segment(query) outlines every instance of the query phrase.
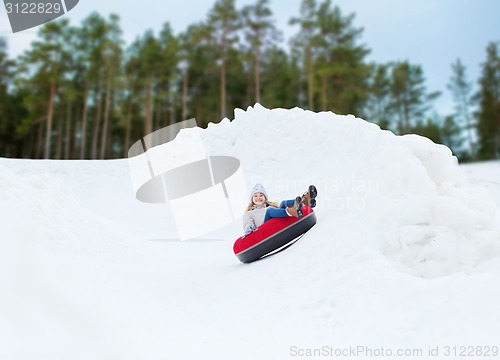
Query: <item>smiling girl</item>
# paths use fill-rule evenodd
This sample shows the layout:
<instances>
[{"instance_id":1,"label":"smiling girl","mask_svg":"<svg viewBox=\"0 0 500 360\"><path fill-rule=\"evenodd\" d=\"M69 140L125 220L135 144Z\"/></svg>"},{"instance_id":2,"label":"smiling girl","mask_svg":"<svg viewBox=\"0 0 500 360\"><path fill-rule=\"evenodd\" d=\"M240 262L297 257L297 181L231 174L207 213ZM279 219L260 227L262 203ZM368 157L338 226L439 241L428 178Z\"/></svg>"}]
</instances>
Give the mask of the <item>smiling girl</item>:
<instances>
[{"instance_id":1,"label":"smiling girl","mask_svg":"<svg viewBox=\"0 0 500 360\"><path fill-rule=\"evenodd\" d=\"M285 200L278 204L268 200L267 192L261 184L256 184L252 189L250 195L250 202L243 217L243 224L245 235L257 230L257 228L271 218L277 218L290 216L301 217L301 209L303 205L315 207L316 203L317 190L314 185L310 185L308 189L303 195L302 197L298 197L293 200Z\"/></svg>"}]
</instances>

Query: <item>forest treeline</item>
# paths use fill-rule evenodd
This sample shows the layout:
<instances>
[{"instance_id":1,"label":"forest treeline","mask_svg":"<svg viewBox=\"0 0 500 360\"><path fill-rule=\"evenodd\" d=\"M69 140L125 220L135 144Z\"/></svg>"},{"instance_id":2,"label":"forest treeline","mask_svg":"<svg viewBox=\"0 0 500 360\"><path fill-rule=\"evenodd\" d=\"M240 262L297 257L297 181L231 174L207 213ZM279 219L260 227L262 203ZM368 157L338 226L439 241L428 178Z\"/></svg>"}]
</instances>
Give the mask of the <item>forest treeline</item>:
<instances>
[{"instance_id":1,"label":"forest treeline","mask_svg":"<svg viewBox=\"0 0 500 360\"><path fill-rule=\"evenodd\" d=\"M467 76L466 67L458 58L450 67L449 90L453 96L456 106L454 114L437 114L431 105L440 94L428 90L422 67L407 60L380 64L366 61L370 50L362 40L363 29L355 24L355 14L345 14L329 1L303 0L296 16L290 20L296 34L285 44L280 30L276 26L268 0L258 0L252 5L237 9L234 0L217 0L204 19L176 35L167 21L158 33L147 31L130 44L125 45L118 16L112 15L106 18L93 12L76 27L66 19L47 23L39 29L37 40L22 54L15 59L9 59L6 38L0 38L0 156L22 158L83 159L105 159L126 157L130 145L153 131L185 119L195 118L201 127L231 115L234 108L245 108L258 102L268 108L297 106L315 111L332 111L339 114L352 114L376 123L398 134L417 133L448 146L463 160L500 158L500 42L492 42L488 45L477 86Z\"/></svg>"}]
</instances>

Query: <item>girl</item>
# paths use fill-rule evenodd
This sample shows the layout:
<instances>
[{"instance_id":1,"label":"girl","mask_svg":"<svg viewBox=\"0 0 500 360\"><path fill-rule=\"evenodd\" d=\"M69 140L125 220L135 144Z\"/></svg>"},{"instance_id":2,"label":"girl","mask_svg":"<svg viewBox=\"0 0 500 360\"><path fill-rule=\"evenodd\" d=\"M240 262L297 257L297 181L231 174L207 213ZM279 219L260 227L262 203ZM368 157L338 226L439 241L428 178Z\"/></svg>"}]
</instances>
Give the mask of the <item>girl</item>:
<instances>
[{"instance_id":1,"label":"girl","mask_svg":"<svg viewBox=\"0 0 500 360\"><path fill-rule=\"evenodd\" d=\"M261 184L257 184L251 189L250 198L251 201L243 217L243 224L245 236L252 232L257 230L258 227L271 218L291 216L299 217L302 205L313 207L317 206L316 205L317 188L313 185L310 185L308 189L303 195L302 197L298 197L294 200L285 200L278 204L268 200L267 192Z\"/></svg>"}]
</instances>

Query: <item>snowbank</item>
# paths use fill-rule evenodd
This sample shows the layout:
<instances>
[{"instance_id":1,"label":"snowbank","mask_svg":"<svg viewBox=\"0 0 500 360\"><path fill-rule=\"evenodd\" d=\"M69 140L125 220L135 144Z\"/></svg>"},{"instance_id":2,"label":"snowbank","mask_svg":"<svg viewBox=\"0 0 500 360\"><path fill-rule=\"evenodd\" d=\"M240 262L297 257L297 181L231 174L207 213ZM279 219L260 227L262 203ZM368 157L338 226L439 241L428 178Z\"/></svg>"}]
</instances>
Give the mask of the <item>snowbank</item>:
<instances>
[{"instance_id":1,"label":"snowbank","mask_svg":"<svg viewBox=\"0 0 500 360\"><path fill-rule=\"evenodd\" d=\"M242 161L250 186L257 181L262 182L276 200L302 193L309 183L317 184L320 193L317 213L327 222L339 216L353 220L354 225L369 228L371 233L364 239L355 239L364 247L374 248L415 275L433 277L469 270L500 253L500 229L495 219L497 208L485 191L469 183L455 158L447 147L435 144L428 139L417 135L397 136L359 118L336 115L330 112L315 113L297 108L289 110L281 109L268 110L257 104L246 111L236 109L234 121L224 120L219 124L210 126L204 133L204 143L211 147L210 153L235 156ZM330 230L329 237L335 237L335 229Z\"/></svg>"}]
</instances>

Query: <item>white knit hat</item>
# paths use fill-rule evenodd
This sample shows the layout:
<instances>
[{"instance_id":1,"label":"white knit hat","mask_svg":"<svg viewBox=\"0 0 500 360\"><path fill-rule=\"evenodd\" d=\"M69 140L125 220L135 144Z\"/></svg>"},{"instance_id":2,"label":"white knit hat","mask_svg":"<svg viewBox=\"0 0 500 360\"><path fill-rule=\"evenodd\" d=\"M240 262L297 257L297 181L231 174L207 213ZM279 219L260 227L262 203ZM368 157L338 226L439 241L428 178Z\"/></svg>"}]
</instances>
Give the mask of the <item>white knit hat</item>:
<instances>
[{"instance_id":1,"label":"white knit hat","mask_svg":"<svg viewBox=\"0 0 500 360\"><path fill-rule=\"evenodd\" d=\"M252 189L250 193L250 201L252 201L254 193L263 193L267 201L268 197L268 196L266 191L263 186L259 183L257 183Z\"/></svg>"}]
</instances>

